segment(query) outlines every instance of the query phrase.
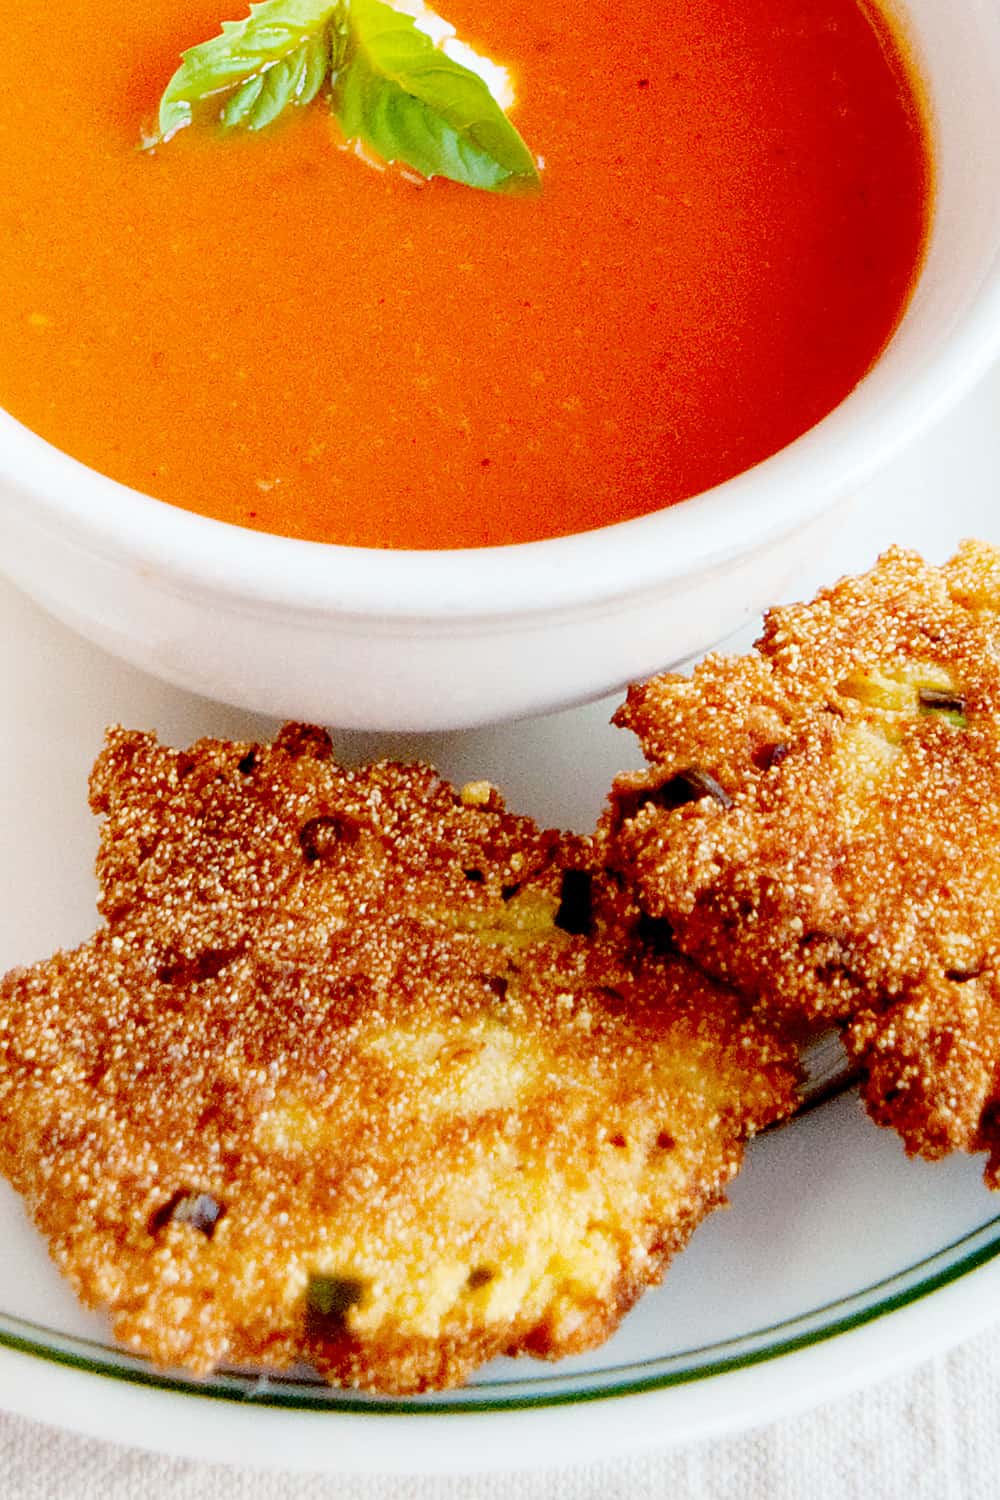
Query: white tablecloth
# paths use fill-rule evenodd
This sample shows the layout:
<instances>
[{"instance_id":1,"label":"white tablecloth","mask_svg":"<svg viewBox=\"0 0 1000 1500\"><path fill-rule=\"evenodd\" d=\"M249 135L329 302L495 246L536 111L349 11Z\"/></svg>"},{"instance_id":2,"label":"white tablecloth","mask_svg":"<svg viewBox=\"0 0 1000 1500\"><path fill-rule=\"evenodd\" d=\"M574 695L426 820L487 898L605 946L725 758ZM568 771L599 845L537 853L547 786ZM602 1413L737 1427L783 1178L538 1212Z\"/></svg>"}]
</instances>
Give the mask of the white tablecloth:
<instances>
[{"instance_id":1,"label":"white tablecloth","mask_svg":"<svg viewBox=\"0 0 1000 1500\"><path fill-rule=\"evenodd\" d=\"M449 1478L355 1478L267 1473L166 1458L69 1434L18 1418L0 1415L0 1497L4 1500L321 1500L539 1500L812 1500L994 1500L1000 1491L1000 1328L893 1379L789 1421L721 1441L630 1460L562 1470Z\"/></svg>"}]
</instances>

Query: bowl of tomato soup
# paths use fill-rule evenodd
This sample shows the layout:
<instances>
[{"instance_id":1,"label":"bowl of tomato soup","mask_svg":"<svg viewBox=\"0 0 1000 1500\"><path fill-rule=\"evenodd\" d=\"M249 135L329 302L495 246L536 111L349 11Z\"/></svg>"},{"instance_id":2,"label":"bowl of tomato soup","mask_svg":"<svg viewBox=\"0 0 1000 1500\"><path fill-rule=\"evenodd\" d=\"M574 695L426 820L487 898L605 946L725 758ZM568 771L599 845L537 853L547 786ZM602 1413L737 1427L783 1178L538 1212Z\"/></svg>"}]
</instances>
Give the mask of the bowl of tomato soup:
<instances>
[{"instance_id":1,"label":"bowl of tomato soup","mask_svg":"<svg viewBox=\"0 0 1000 1500\"><path fill-rule=\"evenodd\" d=\"M321 99L257 131L194 126L149 146L149 120L180 53L238 15L215 0L99 0L67 0L45 21L19 0L0 61L0 94L18 103L1 124L0 520L5 568L31 595L99 644L176 683L258 710L373 728L453 728L545 710L605 692L708 646L770 600L844 497L973 381L1000 345L1000 211L995 99L1000 95L1000 13L980 0L877 7L865 0L632 0L626 10L570 0L454 0L446 19L514 80L510 114L538 165L532 192L483 191L372 160L351 147Z\"/></svg>"}]
</instances>

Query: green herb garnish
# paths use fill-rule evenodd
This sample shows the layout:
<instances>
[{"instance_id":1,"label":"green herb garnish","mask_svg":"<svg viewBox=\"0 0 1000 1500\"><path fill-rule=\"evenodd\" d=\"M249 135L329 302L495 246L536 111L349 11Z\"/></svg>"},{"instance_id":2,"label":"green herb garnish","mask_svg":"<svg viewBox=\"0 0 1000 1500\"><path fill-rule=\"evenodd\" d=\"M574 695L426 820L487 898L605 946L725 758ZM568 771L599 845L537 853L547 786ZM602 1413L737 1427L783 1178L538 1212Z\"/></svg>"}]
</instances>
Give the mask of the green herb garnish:
<instances>
[{"instance_id":1,"label":"green herb garnish","mask_svg":"<svg viewBox=\"0 0 1000 1500\"><path fill-rule=\"evenodd\" d=\"M537 182L537 170L528 149L479 76L447 56L417 26L413 19L380 0L350 0L349 23L351 36L346 62L334 84L334 108L347 137L363 141L387 160L402 160L426 177L441 175L469 186L494 190Z\"/></svg>"},{"instance_id":2,"label":"green herb garnish","mask_svg":"<svg viewBox=\"0 0 1000 1500\"><path fill-rule=\"evenodd\" d=\"M311 1273L308 1278L306 1297L307 1308L310 1313L333 1322L343 1321L350 1309L360 1303L364 1296L365 1284L359 1278L318 1273Z\"/></svg>"},{"instance_id":3,"label":"green herb garnish","mask_svg":"<svg viewBox=\"0 0 1000 1500\"><path fill-rule=\"evenodd\" d=\"M402 162L425 177L442 176L473 187L496 191L536 189L539 171L527 147L481 76L443 51L410 15L378 0L262 0L242 22L223 22L221 34L186 51L160 102L156 143L164 142L198 118L212 118L225 129L260 130L291 109L306 105L326 88L332 110L349 142L358 142L388 162Z\"/></svg>"},{"instance_id":4,"label":"green herb garnish","mask_svg":"<svg viewBox=\"0 0 1000 1500\"><path fill-rule=\"evenodd\" d=\"M921 714L935 714L959 728L967 728L966 702L965 697L960 693L946 689L922 687L918 690L918 709Z\"/></svg>"}]
</instances>

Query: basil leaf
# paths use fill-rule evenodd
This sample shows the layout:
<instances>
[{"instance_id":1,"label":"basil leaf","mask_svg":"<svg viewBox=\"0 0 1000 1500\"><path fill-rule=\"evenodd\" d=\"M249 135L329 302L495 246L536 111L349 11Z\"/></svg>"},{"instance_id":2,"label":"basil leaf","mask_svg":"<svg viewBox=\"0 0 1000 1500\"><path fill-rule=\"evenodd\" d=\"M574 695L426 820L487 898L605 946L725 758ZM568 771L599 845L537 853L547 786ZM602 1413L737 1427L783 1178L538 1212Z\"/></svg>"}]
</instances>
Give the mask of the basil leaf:
<instances>
[{"instance_id":1,"label":"basil leaf","mask_svg":"<svg viewBox=\"0 0 1000 1500\"><path fill-rule=\"evenodd\" d=\"M296 49L262 72L252 77L229 97L221 113L221 123L228 128L263 129L291 105L305 105L313 99L325 80L330 66L330 41L326 30L306 38Z\"/></svg>"},{"instance_id":2,"label":"basil leaf","mask_svg":"<svg viewBox=\"0 0 1000 1500\"><path fill-rule=\"evenodd\" d=\"M406 15L380 0L261 0L242 22L222 22L222 34L185 52L160 101L157 140L163 142L192 122L196 108L222 95L217 118L228 129L262 130L290 107L308 104L330 78L335 86L333 108L348 139L362 142L388 161L405 163L426 177L442 176L470 186L497 191L538 187L538 170L525 144L479 74L450 57Z\"/></svg>"},{"instance_id":3,"label":"basil leaf","mask_svg":"<svg viewBox=\"0 0 1000 1500\"><path fill-rule=\"evenodd\" d=\"M222 34L185 52L160 101L158 124L160 141L165 141L192 121L194 107L220 93L230 94L220 115L223 125L260 130L289 106L307 104L319 91L331 68L332 22L338 7L329 0L265 0L250 7L250 15L240 22L222 22Z\"/></svg>"},{"instance_id":4,"label":"basil leaf","mask_svg":"<svg viewBox=\"0 0 1000 1500\"><path fill-rule=\"evenodd\" d=\"M528 148L478 75L448 57L409 18L381 0L350 0L346 60L334 76L333 109L348 140L360 140L389 162L402 161L426 177L441 176L469 186L497 191L536 188L539 184L538 171Z\"/></svg>"}]
</instances>

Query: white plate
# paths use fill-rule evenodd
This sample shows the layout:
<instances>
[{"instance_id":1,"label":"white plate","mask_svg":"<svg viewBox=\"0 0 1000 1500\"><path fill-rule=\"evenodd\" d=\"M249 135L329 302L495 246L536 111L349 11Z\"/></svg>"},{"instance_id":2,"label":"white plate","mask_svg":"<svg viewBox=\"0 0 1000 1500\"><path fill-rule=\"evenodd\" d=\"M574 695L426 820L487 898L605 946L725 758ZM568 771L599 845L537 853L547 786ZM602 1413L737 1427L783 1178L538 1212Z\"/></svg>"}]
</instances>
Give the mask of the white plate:
<instances>
[{"instance_id":1,"label":"white plate","mask_svg":"<svg viewBox=\"0 0 1000 1500\"><path fill-rule=\"evenodd\" d=\"M906 1160L894 1136L868 1124L854 1095L846 1095L755 1143L728 1212L709 1219L656 1292L647 1296L604 1350L560 1365L499 1361L463 1392L402 1402L377 1401L330 1390L318 1383L223 1375L203 1383L160 1374L110 1346L102 1319L82 1312L52 1267L13 1195L0 1185L0 1405L39 1419L176 1454L343 1472L440 1472L567 1463L704 1437L799 1410L970 1334L1000 1313L1000 1201L982 1188L979 1162L960 1158L934 1166ZM0 866L0 969L75 943L93 930L95 828L86 808L86 777L108 721L155 729L176 744L203 734L266 735L273 725L181 694L107 658L52 622L8 586L0 586L0 629L6 642L0 673L6 716L0 732L4 843ZM947 422L862 494L832 548L789 588L798 597L847 570L864 567L889 542L904 541L940 562L964 534L1000 541L1000 369ZM511 804L547 822L590 828L613 772L638 760L633 740L608 726L609 702L516 726L431 738L341 736L345 756L421 755L458 780L483 775L504 784Z\"/></svg>"}]
</instances>

